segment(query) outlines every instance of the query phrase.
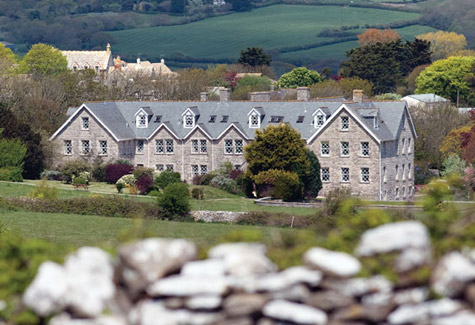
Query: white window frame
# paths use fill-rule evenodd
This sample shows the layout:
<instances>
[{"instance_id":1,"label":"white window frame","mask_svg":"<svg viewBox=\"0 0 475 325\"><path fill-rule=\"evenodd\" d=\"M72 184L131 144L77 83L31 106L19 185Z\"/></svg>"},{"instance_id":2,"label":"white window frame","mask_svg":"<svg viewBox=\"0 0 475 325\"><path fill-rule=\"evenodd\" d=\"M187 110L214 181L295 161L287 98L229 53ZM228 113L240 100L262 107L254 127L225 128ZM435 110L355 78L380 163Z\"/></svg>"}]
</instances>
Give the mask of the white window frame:
<instances>
[{"instance_id":1,"label":"white window frame","mask_svg":"<svg viewBox=\"0 0 475 325\"><path fill-rule=\"evenodd\" d=\"M90 153L91 153L91 151L90 140L81 140L81 153L82 155L86 155Z\"/></svg>"},{"instance_id":2,"label":"white window frame","mask_svg":"<svg viewBox=\"0 0 475 325\"><path fill-rule=\"evenodd\" d=\"M321 168L321 180L323 183L327 183L331 181L330 174L330 168L328 167L323 167L325 168Z\"/></svg>"},{"instance_id":3,"label":"white window frame","mask_svg":"<svg viewBox=\"0 0 475 325\"><path fill-rule=\"evenodd\" d=\"M136 127L139 128L148 128L148 119L146 114L142 112L143 113L139 113L136 118Z\"/></svg>"},{"instance_id":4,"label":"white window frame","mask_svg":"<svg viewBox=\"0 0 475 325\"><path fill-rule=\"evenodd\" d=\"M101 155L103 156L108 154L108 145L107 140L99 140L99 155Z\"/></svg>"},{"instance_id":5,"label":"white window frame","mask_svg":"<svg viewBox=\"0 0 475 325\"><path fill-rule=\"evenodd\" d=\"M173 154L174 152L174 143L173 139L166 139L165 142L165 153L168 154Z\"/></svg>"},{"instance_id":6,"label":"white window frame","mask_svg":"<svg viewBox=\"0 0 475 325\"><path fill-rule=\"evenodd\" d=\"M73 153L73 151L72 140L64 140L63 145L64 152L63 150L64 155L72 155Z\"/></svg>"},{"instance_id":7,"label":"white window frame","mask_svg":"<svg viewBox=\"0 0 475 325\"><path fill-rule=\"evenodd\" d=\"M249 128L260 128L261 123L260 114L256 113L258 112L254 112L250 114L249 119Z\"/></svg>"},{"instance_id":8,"label":"white window frame","mask_svg":"<svg viewBox=\"0 0 475 325\"><path fill-rule=\"evenodd\" d=\"M326 115L320 112L316 114L314 118L314 124L315 128L319 128L324 125L324 124L326 121Z\"/></svg>"},{"instance_id":9,"label":"white window frame","mask_svg":"<svg viewBox=\"0 0 475 325\"><path fill-rule=\"evenodd\" d=\"M408 179L410 180L412 177L412 165L410 162L408 165Z\"/></svg>"},{"instance_id":10,"label":"white window frame","mask_svg":"<svg viewBox=\"0 0 475 325\"><path fill-rule=\"evenodd\" d=\"M395 190L395 199L398 200L399 198L399 187L396 187Z\"/></svg>"},{"instance_id":11,"label":"white window frame","mask_svg":"<svg viewBox=\"0 0 475 325\"><path fill-rule=\"evenodd\" d=\"M369 142L363 141L364 142L360 142L360 151L361 157L370 157L370 147Z\"/></svg>"},{"instance_id":12,"label":"white window frame","mask_svg":"<svg viewBox=\"0 0 475 325\"><path fill-rule=\"evenodd\" d=\"M195 116L190 112L188 112L184 115L183 120L183 124L184 128L193 128L195 125Z\"/></svg>"},{"instance_id":13,"label":"white window frame","mask_svg":"<svg viewBox=\"0 0 475 325\"><path fill-rule=\"evenodd\" d=\"M82 117L81 120L81 130L89 130L90 128L89 117Z\"/></svg>"},{"instance_id":14,"label":"white window frame","mask_svg":"<svg viewBox=\"0 0 475 325\"><path fill-rule=\"evenodd\" d=\"M142 154L144 153L145 145L145 141L143 140L137 140L136 147L136 153L138 154Z\"/></svg>"},{"instance_id":15,"label":"white window frame","mask_svg":"<svg viewBox=\"0 0 475 325\"><path fill-rule=\"evenodd\" d=\"M155 154L164 154L164 140L162 139L156 139L155 142Z\"/></svg>"},{"instance_id":16,"label":"white window frame","mask_svg":"<svg viewBox=\"0 0 475 325\"><path fill-rule=\"evenodd\" d=\"M341 141L340 144L340 156L343 157L349 157L350 155L350 143L347 141Z\"/></svg>"},{"instance_id":17,"label":"white window frame","mask_svg":"<svg viewBox=\"0 0 475 325\"><path fill-rule=\"evenodd\" d=\"M229 155L234 154L234 152L233 139L224 139L224 154Z\"/></svg>"},{"instance_id":18,"label":"white window frame","mask_svg":"<svg viewBox=\"0 0 475 325\"><path fill-rule=\"evenodd\" d=\"M410 154L412 153L411 146L411 138L408 138L407 144L408 150L407 148L407 153Z\"/></svg>"},{"instance_id":19,"label":"white window frame","mask_svg":"<svg viewBox=\"0 0 475 325\"><path fill-rule=\"evenodd\" d=\"M349 131L349 116L341 116L340 119L340 130L343 131Z\"/></svg>"},{"instance_id":20,"label":"white window frame","mask_svg":"<svg viewBox=\"0 0 475 325\"><path fill-rule=\"evenodd\" d=\"M328 141L321 141L320 145L321 147L321 148L320 152L322 157L329 157L330 155L330 142ZM328 152L326 153L324 153L324 150ZM327 146L325 149L324 146Z\"/></svg>"},{"instance_id":21,"label":"white window frame","mask_svg":"<svg viewBox=\"0 0 475 325\"><path fill-rule=\"evenodd\" d=\"M404 155L406 152L405 148L406 144L405 138L402 138L401 142L402 140L401 149L401 153Z\"/></svg>"},{"instance_id":22,"label":"white window frame","mask_svg":"<svg viewBox=\"0 0 475 325\"><path fill-rule=\"evenodd\" d=\"M344 183L349 183L350 181L350 168L346 167L341 167L341 182Z\"/></svg>"},{"instance_id":23,"label":"white window frame","mask_svg":"<svg viewBox=\"0 0 475 325\"><path fill-rule=\"evenodd\" d=\"M398 181L399 179L399 166L397 165L395 165L395 180Z\"/></svg>"},{"instance_id":24,"label":"white window frame","mask_svg":"<svg viewBox=\"0 0 475 325\"><path fill-rule=\"evenodd\" d=\"M235 153L236 154L241 154L245 151L243 149L244 147L244 143L242 139L236 139L235 141L234 139Z\"/></svg>"},{"instance_id":25,"label":"white window frame","mask_svg":"<svg viewBox=\"0 0 475 325\"><path fill-rule=\"evenodd\" d=\"M360 181L363 183L370 183L370 172L369 167L361 167L360 172Z\"/></svg>"}]
</instances>

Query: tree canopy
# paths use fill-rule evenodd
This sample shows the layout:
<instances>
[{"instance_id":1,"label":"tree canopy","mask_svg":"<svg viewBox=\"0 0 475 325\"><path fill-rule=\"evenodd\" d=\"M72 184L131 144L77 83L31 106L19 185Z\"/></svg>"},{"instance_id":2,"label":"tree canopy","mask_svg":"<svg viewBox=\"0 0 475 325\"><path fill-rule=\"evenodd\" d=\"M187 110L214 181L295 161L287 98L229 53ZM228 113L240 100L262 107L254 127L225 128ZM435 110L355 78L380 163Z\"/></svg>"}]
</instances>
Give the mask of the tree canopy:
<instances>
[{"instance_id":1,"label":"tree canopy","mask_svg":"<svg viewBox=\"0 0 475 325\"><path fill-rule=\"evenodd\" d=\"M466 104L471 105L475 104L475 98L469 79L473 72L472 70L475 66L475 57L465 56L467 57L458 56L454 56L446 59L436 61L419 74L416 80L416 93L420 94L425 93L434 93L440 96L448 98L456 103L458 95L459 101Z\"/></svg>"},{"instance_id":2,"label":"tree canopy","mask_svg":"<svg viewBox=\"0 0 475 325\"><path fill-rule=\"evenodd\" d=\"M232 4L233 10L238 11L247 11L252 9L252 5L250 0L230 0L229 2Z\"/></svg>"},{"instance_id":3,"label":"tree canopy","mask_svg":"<svg viewBox=\"0 0 475 325\"><path fill-rule=\"evenodd\" d=\"M438 31L436 32L432 32L416 36L417 39L424 40L430 42L430 50L432 53L432 60L436 60L448 58L452 54L464 49L467 45L467 41L464 35L455 33L455 32Z\"/></svg>"},{"instance_id":4,"label":"tree canopy","mask_svg":"<svg viewBox=\"0 0 475 325\"><path fill-rule=\"evenodd\" d=\"M31 73L37 75L58 75L68 71L66 57L62 55L61 51L51 46L44 44L40 43L32 46L30 50L25 56L21 63L26 72Z\"/></svg>"},{"instance_id":5,"label":"tree canopy","mask_svg":"<svg viewBox=\"0 0 475 325\"><path fill-rule=\"evenodd\" d=\"M385 43L394 42L400 40L401 36L395 31L391 29L380 30L380 29L371 28L358 35L358 43L364 46L379 43Z\"/></svg>"},{"instance_id":6,"label":"tree canopy","mask_svg":"<svg viewBox=\"0 0 475 325\"><path fill-rule=\"evenodd\" d=\"M284 88L291 88L304 87L312 85L322 81L322 78L318 72L313 70L310 70L305 67L298 67L289 72L282 75L279 80L279 85Z\"/></svg>"},{"instance_id":7,"label":"tree canopy","mask_svg":"<svg viewBox=\"0 0 475 325\"><path fill-rule=\"evenodd\" d=\"M0 74L4 73L12 68L12 66L17 62L13 53L10 49L5 47L1 42L0 44Z\"/></svg>"},{"instance_id":8,"label":"tree canopy","mask_svg":"<svg viewBox=\"0 0 475 325\"><path fill-rule=\"evenodd\" d=\"M254 47L248 47L247 50L241 50L240 52L240 56L237 63L247 66L255 67L265 65L270 65L272 58L271 56L266 54L262 48Z\"/></svg>"}]
</instances>

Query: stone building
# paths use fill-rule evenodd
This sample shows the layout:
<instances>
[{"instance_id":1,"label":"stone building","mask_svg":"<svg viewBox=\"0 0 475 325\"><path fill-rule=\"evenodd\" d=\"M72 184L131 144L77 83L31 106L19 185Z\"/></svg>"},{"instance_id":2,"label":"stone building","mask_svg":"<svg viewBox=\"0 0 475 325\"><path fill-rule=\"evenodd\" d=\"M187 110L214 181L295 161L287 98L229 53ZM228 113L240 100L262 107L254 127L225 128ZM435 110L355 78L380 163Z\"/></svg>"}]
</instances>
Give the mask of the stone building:
<instances>
[{"instance_id":1,"label":"stone building","mask_svg":"<svg viewBox=\"0 0 475 325\"><path fill-rule=\"evenodd\" d=\"M111 51L110 44L107 44L107 47L105 51L60 51L66 57L68 64L68 68L72 70L77 70L92 69L98 74L102 77L106 77L110 69L110 68L114 66L113 57Z\"/></svg>"},{"instance_id":2,"label":"stone building","mask_svg":"<svg viewBox=\"0 0 475 325\"><path fill-rule=\"evenodd\" d=\"M384 102L364 101L361 92L355 91L353 101L337 101L327 100L309 101L309 88L299 88L298 101L287 102L266 101L270 98L262 93L252 98L262 101L229 101L229 89L221 89L219 102L207 101L207 94L203 92L200 102L181 101L171 102L160 101L120 102L99 102L85 103L78 108L70 109L68 120L50 137L61 151L57 158L56 164L81 157L92 159L98 156L107 161L121 158L130 160L134 165L151 167L157 170L172 169L181 173L183 179L189 182L195 175L204 174L219 167L224 162L229 161L237 168L245 168L244 146L254 139L255 129L261 129L272 124L287 123L300 132L308 147L315 152L320 161L323 186L321 194L325 195L332 187L349 186L356 195L378 200L411 200L413 196L414 139L416 134L410 113L405 102L399 101Z\"/></svg>"}]
</instances>

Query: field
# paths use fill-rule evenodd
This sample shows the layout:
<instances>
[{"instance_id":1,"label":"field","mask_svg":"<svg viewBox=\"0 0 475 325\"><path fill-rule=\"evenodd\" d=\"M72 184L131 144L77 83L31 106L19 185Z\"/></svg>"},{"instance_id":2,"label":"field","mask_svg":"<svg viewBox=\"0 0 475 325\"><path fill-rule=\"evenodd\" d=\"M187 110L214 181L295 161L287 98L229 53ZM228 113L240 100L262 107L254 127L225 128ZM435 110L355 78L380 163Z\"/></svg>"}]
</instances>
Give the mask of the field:
<instances>
[{"instance_id":1,"label":"field","mask_svg":"<svg viewBox=\"0 0 475 325\"><path fill-rule=\"evenodd\" d=\"M385 24L405 20L412 20L418 18L419 14L406 12L367 8L332 6L275 5L254 10L250 12L238 13L208 19L183 25L154 27L134 29L111 32L117 42L113 47L114 52L131 57L139 55L145 58L174 58L185 56L202 59L203 63L210 59L219 60L234 60L239 56L239 51L251 46L256 46L268 49L277 49L285 47L312 44L331 40L331 38L318 37L319 32L327 28L337 28L344 26ZM315 56L319 59L343 58L344 52L354 46L353 41L313 49L308 53L301 51L287 53L282 57L287 60L309 55ZM409 38L432 29L419 26L412 26L401 30L402 35Z\"/></svg>"}]
</instances>

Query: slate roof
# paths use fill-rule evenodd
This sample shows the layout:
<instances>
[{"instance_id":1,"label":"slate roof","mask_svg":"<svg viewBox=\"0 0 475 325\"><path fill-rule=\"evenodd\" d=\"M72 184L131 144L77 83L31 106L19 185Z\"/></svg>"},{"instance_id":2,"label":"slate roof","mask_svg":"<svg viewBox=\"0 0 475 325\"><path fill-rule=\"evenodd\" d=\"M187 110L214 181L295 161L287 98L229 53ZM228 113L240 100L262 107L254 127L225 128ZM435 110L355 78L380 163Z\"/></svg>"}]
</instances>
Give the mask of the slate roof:
<instances>
[{"instance_id":1,"label":"slate roof","mask_svg":"<svg viewBox=\"0 0 475 325\"><path fill-rule=\"evenodd\" d=\"M73 69L86 69L84 68L94 69L97 65L100 70L105 70L109 69L109 62L111 62L112 56L111 52L106 50L107 51L61 51L66 58L68 63L68 68L72 70Z\"/></svg>"},{"instance_id":2,"label":"slate roof","mask_svg":"<svg viewBox=\"0 0 475 325\"><path fill-rule=\"evenodd\" d=\"M425 103L431 103L444 102L448 102L449 100L447 99L432 93L428 93L430 94L417 94L409 95L401 99L404 100L404 98L409 97Z\"/></svg>"},{"instance_id":3,"label":"slate roof","mask_svg":"<svg viewBox=\"0 0 475 325\"><path fill-rule=\"evenodd\" d=\"M119 140L136 139L147 139L160 127L166 127L179 138L185 138L193 129L183 127L183 114L189 107L195 112L199 112L195 125L199 126L215 140L232 124L249 139L254 139L255 128L248 128L248 113L255 107L261 114L261 129L271 124L271 116L283 116L283 122L288 123L301 133L303 139L309 139L317 130L313 124L313 113L321 107L330 115L327 119L331 119L335 112L344 104L362 124L370 130L378 141L388 141L397 139L406 104L402 101L372 102L357 103L353 102L319 101L297 102L241 102L237 101L225 102L198 102L186 101L166 102L160 101L142 102L138 101L134 102L120 101L116 102L92 102L84 104L115 136ZM151 114L148 128L136 128L135 117L138 110L146 107ZM374 129L373 118L368 118L376 115L379 119L379 129ZM217 115L214 123L209 122L211 115ZM156 122L155 116L161 116L160 122ZM303 123L296 123L302 115ZM74 114L73 109L67 110L70 115ZM222 122L224 116L228 116L227 122ZM51 137L53 138L60 132L61 128ZM66 126L68 121L62 127Z\"/></svg>"}]
</instances>

